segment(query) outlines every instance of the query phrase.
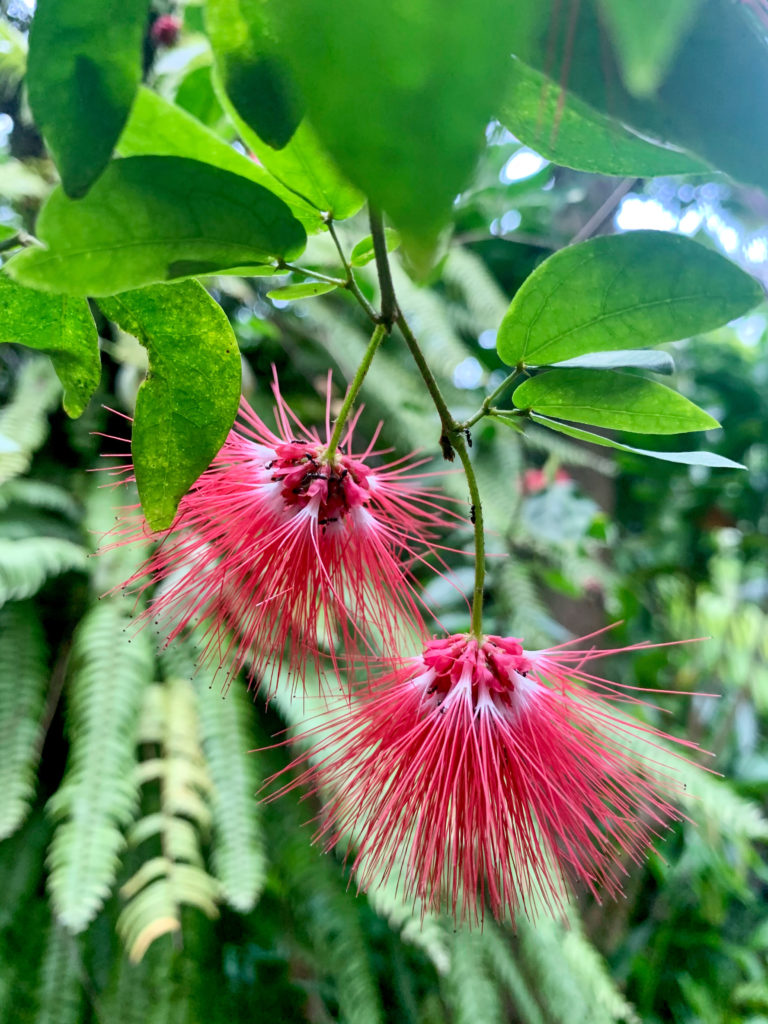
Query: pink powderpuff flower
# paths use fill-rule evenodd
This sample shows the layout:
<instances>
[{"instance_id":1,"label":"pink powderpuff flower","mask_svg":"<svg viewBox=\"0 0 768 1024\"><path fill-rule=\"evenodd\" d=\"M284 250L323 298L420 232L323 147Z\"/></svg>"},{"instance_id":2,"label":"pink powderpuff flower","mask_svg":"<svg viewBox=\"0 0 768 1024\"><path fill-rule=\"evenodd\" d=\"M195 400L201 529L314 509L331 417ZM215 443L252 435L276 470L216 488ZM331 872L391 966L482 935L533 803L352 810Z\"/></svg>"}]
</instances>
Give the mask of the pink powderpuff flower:
<instances>
[{"instance_id":1,"label":"pink powderpuff flower","mask_svg":"<svg viewBox=\"0 0 768 1024\"><path fill-rule=\"evenodd\" d=\"M189 627L205 622L203 657L227 667L228 680L249 663L249 681L265 681L269 692L284 661L294 682L303 681L308 658L319 672L327 660L337 669L340 658L366 659L377 644L392 645L427 634L410 566L436 552L436 531L462 520L446 508L449 501L424 483L433 474L417 472L426 461L409 456L383 465L370 465L376 439L358 455L351 452L355 416L334 453L329 456L330 412L326 414L326 442L313 430L306 429L283 400L276 379L273 385L277 434L270 430L242 398L238 421L212 463L183 498L169 530L152 535L137 505L128 509L112 536L119 545L150 537L159 543L149 558L121 587L139 593L156 586L155 594L142 618L166 627L168 644ZM114 468L113 473L132 479L131 464Z\"/></svg>"},{"instance_id":2,"label":"pink powderpuff flower","mask_svg":"<svg viewBox=\"0 0 768 1024\"><path fill-rule=\"evenodd\" d=\"M341 842L349 843L359 890L385 882L394 871L404 897L421 900L422 912L449 909L457 920L478 921L487 905L497 918L543 907L561 914L567 897L566 880L580 882L598 898L620 894L625 858L640 863L666 823L684 817L671 802L679 791L672 779L652 778L635 748L639 739L652 748L662 738L693 749L697 745L667 736L650 726L619 716L611 705L623 702L642 703L624 687L585 672L585 663L616 651L560 648L528 652L516 638L459 634L427 642L419 656L395 665L335 723L327 712L304 738L317 744L289 767L304 769L269 800L299 785L326 798L315 839L329 850Z\"/></svg>"}]
</instances>

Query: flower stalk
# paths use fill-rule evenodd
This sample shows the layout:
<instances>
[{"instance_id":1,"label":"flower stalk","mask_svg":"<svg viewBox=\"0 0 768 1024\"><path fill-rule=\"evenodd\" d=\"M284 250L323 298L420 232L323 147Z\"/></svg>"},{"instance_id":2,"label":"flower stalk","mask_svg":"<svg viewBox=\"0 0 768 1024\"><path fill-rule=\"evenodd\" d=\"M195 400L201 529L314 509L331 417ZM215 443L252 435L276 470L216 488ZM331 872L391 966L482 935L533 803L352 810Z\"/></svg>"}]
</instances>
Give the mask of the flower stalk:
<instances>
[{"instance_id":1,"label":"flower stalk","mask_svg":"<svg viewBox=\"0 0 768 1024\"><path fill-rule=\"evenodd\" d=\"M353 379L348 388L345 398L338 416L327 448L326 457L328 461L332 461L341 439L348 417L379 346L388 332L386 325L382 323L376 326L365 352Z\"/></svg>"}]
</instances>

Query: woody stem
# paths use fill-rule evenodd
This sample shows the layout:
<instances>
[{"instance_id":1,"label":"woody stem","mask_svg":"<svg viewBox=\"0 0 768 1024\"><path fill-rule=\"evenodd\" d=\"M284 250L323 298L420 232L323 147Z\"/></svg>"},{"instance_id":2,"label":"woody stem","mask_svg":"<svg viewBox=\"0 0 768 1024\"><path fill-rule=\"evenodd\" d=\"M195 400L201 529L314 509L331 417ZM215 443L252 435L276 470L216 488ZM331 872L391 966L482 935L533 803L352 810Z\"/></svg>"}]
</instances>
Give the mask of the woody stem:
<instances>
[{"instance_id":1,"label":"woody stem","mask_svg":"<svg viewBox=\"0 0 768 1024\"><path fill-rule=\"evenodd\" d=\"M378 324L375 328L360 364L347 390L345 398L334 425L333 432L327 450L327 459L332 458L340 442L348 416L356 399L375 354L381 342L388 332L385 324Z\"/></svg>"}]
</instances>

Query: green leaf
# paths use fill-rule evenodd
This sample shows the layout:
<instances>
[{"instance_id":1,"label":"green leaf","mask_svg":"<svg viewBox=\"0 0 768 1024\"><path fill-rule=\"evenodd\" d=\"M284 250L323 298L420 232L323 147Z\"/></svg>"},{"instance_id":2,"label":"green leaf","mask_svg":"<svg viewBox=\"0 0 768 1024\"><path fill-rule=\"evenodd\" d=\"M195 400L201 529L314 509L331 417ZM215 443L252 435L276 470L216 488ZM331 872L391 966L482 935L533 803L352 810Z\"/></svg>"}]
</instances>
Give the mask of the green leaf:
<instances>
[{"instance_id":1,"label":"green leaf","mask_svg":"<svg viewBox=\"0 0 768 1024\"><path fill-rule=\"evenodd\" d=\"M543 74L514 57L509 69L506 95L499 114L500 121L522 142L556 164L594 173L643 177L698 172L706 169L705 165L686 154L640 137L611 117L603 114Z\"/></svg>"},{"instance_id":2,"label":"green leaf","mask_svg":"<svg viewBox=\"0 0 768 1024\"><path fill-rule=\"evenodd\" d=\"M19 229L9 225L0 225L0 241L6 241L11 238L15 238L19 233Z\"/></svg>"},{"instance_id":3,"label":"green leaf","mask_svg":"<svg viewBox=\"0 0 768 1024\"><path fill-rule=\"evenodd\" d=\"M641 133L685 150L746 183L768 189L768 170L763 132L754 128L768 119L768 46L748 4L723 0L708 0L700 5L698 15L675 54L653 98L637 98L624 87L615 65L626 66L621 54L612 53L599 0L582 0L566 39L568 19L558 15L554 0L543 0L544 22L537 36L516 40L511 49L516 55L556 81L565 83L569 92ZM634 7L651 21L661 3L631 5L622 0L622 8ZM553 23L559 35L554 46L548 28Z\"/></svg>"},{"instance_id":4,"label":"green leaf","mask_svg":"<svg viewBox=\"0 0 768 1024\"><path fill-rule=\"evenodd\" d=\"M373 240L371 235L367 235L354 246L350 255L350 263L354 266L363 266L368 264L375 258L375 254ZM397 250L401 244L401 240L398 232L390 228L385 228L384 231L387 252L393 252Z\"/></svg>"},{"instance_id":5,"label":"green leaf","mask_svg":"<svg viewBox=\"0 0 768 1024\"><path fill-rule=\"evenodd\" d=\"M497 338L498 355L509 364L547 364L593 352L659 344L718 327L747 312L763 297L759 284L728 260L684 237L656 231L639 231L621 235L603 236L561 250L541 263L520 287L502 321Z\"/></svg>"},{"instance_id":6,"label":"green leaf","mask_svg":"<svg viewBox=\"0 0 768 1024\"><path fill-rule=\"evenodd\" d=\"M265 12L268 0L208 0L206 7L206 26L212 45L217 69L225 91L240 116L268 146L279 149L287 144L301 120L300 105L296 89L285 63L277 51L267 26Z\"/></svg>"},{"instance_id":7,"label":"green leaf","mask_svg":"<svg viewBox=\"0 0 768 1024\"><path fill-rule=\"evenodd\" d=\"M620 0L599 0L599 7L619 58L624 83L632 94L641 97L652 96L666 76L680 44L694 23L702 0L646 0L640 5Z\"/></svg>"},{"instance_id":8,"label":"green leaf","mask_svg":"<svg viewBox=\"0 0 768 1024\"><path fill-rule=\"evenodd\" d=\"M269 298L281 300L292 300L320 296L336 289L338 286L332 283L320 282L309 282L289 286L267 292Z\"/></svg>"},{"instance_id":9,"label":"green leaf","mask_svg":"<svg viewBox=\"0 0 768 1024\"><path fill-rule=\"evenodd\" d=\"M313 230L318 231L326 224L321 214L326 214L335 220L342 220L352 216L359 211L365 200L361 192L347 181L321 144L315 132L305 119L299 126L288 143L278 152L260 139L237 114L226 96L221 94L222 103L245 143L267 170L270 176L294 197L294 202L299 201L313 211Z\"/></svg>"},{"instance_id":10,"label":"green leaf","mask_svg":"<svg viewBox=\"0 0 768 1024\"><path fill-rule=\"evenodd\" d=\"M38 233L48 248L30 248L14 256L6 266L9 273L22 284L71 294L105 296L151 283L216 272L235 266L297 256L305 246L305 232L284 203L269 191L240 176L199 161L169 156L140 156L114 161L84 199L76 202L67 198L59 188L53 192L38 218Z\"/></svg>"},{"instance_id":11,"label":"green leaf","mask_svg":"<svg viewBox=\"0 0 768 1024\"><path fill-rule=\"evenodd\" d=\"M153 530L163 530L170 526L180 500L209 464L225 440L236 415L240 395L241 373L237 342L224 312L199 283L191 281L172 285L158 285L99 301L104 314L140 340L149 353L149 372L137 395L132 438L132 453L138 490L144 513Z\"/></svg>"},{"instance_id":12,"label":"green leaf","mask_svg":"<svg viewBox=\"0 0 768 1024\"><path fill-rule=\"evenodd\" d=\"M83 196L106 168L119 135L127 118L141 74L142 43L148 15L149 0L123 0L118 5L99 0L39 0L31 27L27 79L30 104L37 124L45 136L59 170L65 192L72 197Z\"/></svg>"},{"instance_id":13,"label":"green leaf","mask_svg":"<svg viewBox=\"0 0 768 1024\"><path fill-rule=\"evenodd\" d=\"M617 369L626 368L633 368L644 369L661 374L673 374L675 367L674 361L668 353L661 351L641 349L639 350L626 350L592 353L548 365L559 368Z\"/></svg>"},{"instance_id":14,"label":"green leaf","mask_svg":"<svg viewBox=\"0 0 768 1024\"><path fill-rule=\"evenodd\" d=\"M520 384L513 393L513 401L518 408L587 424L640 433L667 434L711 429L719 426L717 421L686 398L668 387L642 377L610 371L575 369L559 369L543 373Z\"/></svg>"},{"instance_id":15,"label":"green leaf","mask_svg":"<svg viewBox=\"0 0 768 1024\"><path fill-rule=\"evenodd\" d=\"M593 433L531 412L531 419L547 428L577 439L599 445L675 463L705 466L715 468L746 469L746 466L720 455L704 451L674 452L649 450L635 447Z\"/></svg>"},{"instance_id":16,"label":"green leaf","mask_svg":"<svg viewBox=\"0 0 768 1024\"><path fill-rule=\"evenodd\" d=\"M0 341L17 343L46 352L50 357L64 389L63 406L69 417L79 417L99 383L101 366L97 330L86 300L63 295L52 295L26 288L14 282L5 275L0 275Z\"/></svg>"},{"instance_id":17,"label":"green leaf","mask_svg":"<svg viewBox=\"0 0 768 1024\"><path fill-rule=\"evenodd\" d=\"M467 0L452 4L448 17L443 0L421 0L417 3L382 4L379 0L340 0L332 4L319 4L311 0L284 0L273 7L282 49L303 92L309 118L342 171L380 208L388 213L414 255L425 261L450 214L454 199L468 181L483 143L484 130L504 81L513 37L528 32L530 23L541 19L540 4L527 0L485 0L480 10Z\"/></svg>"},{"instance_id":18,"label":"green leaf","mask_svg":"<svg viewBox=\"0 0 768 1024\"><path fill-rule=\"evenodd\" d=\"M151 155L186 157L219 167L249 179L274 193L288 206L295 217L310 231L318 231L322 226L322 220L313 208L284 186L255 162L229 145L189 113L142 85L138 91L129 119L117 144L118 152L124 157Z\"/></svg>"}]
</instances>

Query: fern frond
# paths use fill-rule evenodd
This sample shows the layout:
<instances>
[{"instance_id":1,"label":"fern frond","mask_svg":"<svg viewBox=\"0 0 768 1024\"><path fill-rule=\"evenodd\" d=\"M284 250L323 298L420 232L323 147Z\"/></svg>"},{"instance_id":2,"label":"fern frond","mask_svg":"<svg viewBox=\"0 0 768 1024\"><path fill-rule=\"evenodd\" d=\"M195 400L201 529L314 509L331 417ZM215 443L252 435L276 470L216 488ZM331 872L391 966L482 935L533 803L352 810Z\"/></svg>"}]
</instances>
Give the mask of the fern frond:
<instances>
[{"instance_id":1,"label":"fern frond","mask_svg":"<svg viewBox=\"0 0 768 1024\"><path fill-rule=\"evenodd\" d=\"M542 1011L529 987L529 983L515 957L507 939L493 921L485 920L482 936L483 952L493 975L506 990L513 1002L521 1024L546 1024Z\"/></svg>"},{"instance_id":2,"label":"fern frond","mask_svg":"<svg viewBox=\"0 0 768 1024\"><path fill-rule=\"evenodd\" d=\"M48 433L48 414L56 407L61 391L61 387L49 361L42 358L33 358L25 361L18 375L13 399L0 412L0 483L24 473L29 466L32 454L41 446Z\"/></svg>"},{"instance_id":3,"label":"fern frond","mask_svg":"<svg viewBox=\"0 0 768 1024\"><path fill-rule=\"evenodd\" d=\"M453 1024L477 1024L480 1020L486 1024L503 1024L502 1010L497 987L488 972L483 955L483 937L481 932L462 927L455 931L451 969L444 982L443 987L446 1000L453 1011Z\"/></svg>"},{"instance_id":4,"label":"fern frond","mask_svg":"<svg viewBox=\"0 0 768 1024\"><path fill-rule=\"evenodd\" d=\"M41 750L41 719L49 676L44 635L36 612L32 604L12 602L0 610L0 751L0 841L9 836L24 822L34 790L35 771Z\"/></svg>"},{"instance_id":5,"label":"fern frond","mask_svg":"<svg viewBox=\"0 0 768 1024\"><path fill-rule=\"evenodd\" d=\"M593 1012L595 1024L642 1024L634 1008L619 990L610 975L606 962L597 950L586 937L576 917L572 913L570 927L564 930L561 947L564 958L588 994L588 1000Z\"/></svg>"},{"instance_id":6,"label":"fern frond","mask_svg":"<svg viewBox=\"0 0 768 1024\"><path fill-rule=\"evenodd\" d=\"M213 687L205 688L203 672L197 680L197 706L200 724L202 746L213 787L211 795L213 826L212 862L215 875L221 883L223 896L232 907L242 913L250 911L256 904L265 884L266 866L261 808L255 795L261 781L256 754L247 752L253 747L253 704L245 688L235 684L223 697Z\"/></svg>"},{"instance_id":7,"label":"fern frond","mask_svg":"<svg viewBox=\"0 0 768 1024\"><path fill-rule=\"evenodd\" d=\"M154 684L146 690L139 731L139 742L160 747L160 754L147 759L134 769L134 780L141 784L159 782L160 810L138 820L129 833L129 840L134 846L155 838L160 852L148 858L120 890L127 903L118 917L117 929L133 962L138 963L158 936L181 930L182 906L194 906L210 917L216 917L220 886L203 868L198 828L207 830L211 817L206 799L211 787L200 747L195 693L189 681L173 677L164 684Z\"/></svg>"},{"instance_id":8,"label":"fern frond","mask_svg":"<svg viewBox=\"0 0 768 1024\"><path fill-rule=\"evenodd\" d=\"M49 931L46 951L42 963L38 986L39 996L39 1008L34 1024L82 1024L82 995L80 956L76 938L54 922Z\"/></svg>"},{"instance_id":9,"label":"fern frond","mask_svg":"<svg viewBox=\"0 0 768 1024\"><path fill-rule=\"evenodd\" d=\"M69 493L59 486L38 479L14 479L0 485L0 512L6 510L12 505L24 505L58 514L75 521L81 517L82 510L79 504Z\"/></svg>"},{"instance_id":10,"label":"fern frond","mask_svg":"<svg viewBox=\"0 0 768 1024\"><path fill-rule=\"evenodd\" d=\"M466 325L473 333L478 334L485 330L496 330L509 306L509 300L501 289L481 258L465 247L453 245L443 267L443 280L453 289L460 293L469 314Z\"/></svg>"},{"instance_id":11,"label":"fern frond","mask_svg":"<svg viewBox=\"0 0 768 1024\"><path fill-rule=\"evenodd\" d=\"M384 879L380 879L368 889L368 900L373 909L390 924L393 929L399 933L401 939L419 948L429 957L439 974L446 975L451 969L451 944L443 920L426 912L422 919L421 906L403 900L402 896L398 891L395 877L391 874Z\"/></svg>"},{"instance_id":12,"label":"fern frond","mask_svg":"<svg viewBox=\"0 0 768 1024\"><path fill-rule=\"evenodd\" d=\"M63 538L37 536L13 540L0 538L0 605L11 600L22 600L36 594L49 577L73 570L84 570L88 554L81 546Z\"/></svg>"},{"instance_id":13,"label":"fern frond","mask_svg":"<svg viewBox=\"0 0 768 1024\"><path fill-rule=\"evenodd\" d=\"M48 855L50 892L57 919L74 933L84 929L93 918L110 892L118 864L118 855L124 841L121 829L129 823L137 805L138 787L132 771L136 761L135 743L142 696L154 667L148 634L139 631L129 640L124 631L131 622L120 599L106 599L90 609L78 627L74 638L67 708L70 749L64 781L47 806L59 821Z\"/></svg>"}]
</instances>

